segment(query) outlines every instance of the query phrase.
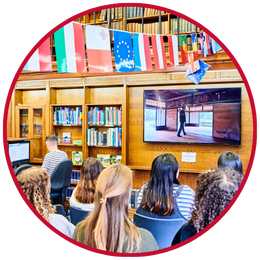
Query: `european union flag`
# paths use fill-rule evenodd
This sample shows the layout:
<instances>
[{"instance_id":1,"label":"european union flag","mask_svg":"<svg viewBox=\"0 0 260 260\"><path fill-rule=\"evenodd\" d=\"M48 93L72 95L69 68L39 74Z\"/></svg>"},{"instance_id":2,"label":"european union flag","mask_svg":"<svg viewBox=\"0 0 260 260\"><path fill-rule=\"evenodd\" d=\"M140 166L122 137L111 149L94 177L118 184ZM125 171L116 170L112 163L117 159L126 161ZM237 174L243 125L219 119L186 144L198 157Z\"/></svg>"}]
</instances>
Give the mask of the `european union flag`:
<instances>
[{"instance_id":1,"label":"european union flag","mask_svg":"<svg viewBox=\"0 0 260 260\"><path fill-rule=\"evenodd\" d=\"M114 53L116 69L116 72L130 72L134 71L134 66L133 53L132 44L131 33L120 31L114 31Z\"/></svg>"}]
</instances>

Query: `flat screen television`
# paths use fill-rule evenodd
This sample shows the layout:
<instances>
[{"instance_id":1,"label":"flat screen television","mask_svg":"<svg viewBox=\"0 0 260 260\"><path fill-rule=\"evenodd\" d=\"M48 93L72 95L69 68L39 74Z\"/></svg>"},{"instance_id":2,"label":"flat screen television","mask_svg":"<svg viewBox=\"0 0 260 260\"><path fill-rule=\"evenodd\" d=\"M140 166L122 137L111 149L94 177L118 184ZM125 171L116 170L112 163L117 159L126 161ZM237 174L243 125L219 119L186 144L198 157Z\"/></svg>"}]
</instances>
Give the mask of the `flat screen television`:
<instances>
[{"instance_id":1,"label":"flat screen television","mask_svg":"<svg viewBox=\"0 0 260 260\"><path fill-rule=\"evenodd\" d=\"M143 115L143 142L169 143L206 144L240 145L241 141L241 88L217 88L185 89L169 89L150 90L144 90Z\"/></svg>"},{"instance_id":2,"label":"flat screen television","mask_svg":"<svg viewBox=\"0 0 260 260\"><path fill-rule=\"evenodd\" d=\"M22 164L30 163L30 142L28 141L23 141L19 142L8 142L8 147L10 159L13 167L14 168Z\"/></svg>"}]
</instances>

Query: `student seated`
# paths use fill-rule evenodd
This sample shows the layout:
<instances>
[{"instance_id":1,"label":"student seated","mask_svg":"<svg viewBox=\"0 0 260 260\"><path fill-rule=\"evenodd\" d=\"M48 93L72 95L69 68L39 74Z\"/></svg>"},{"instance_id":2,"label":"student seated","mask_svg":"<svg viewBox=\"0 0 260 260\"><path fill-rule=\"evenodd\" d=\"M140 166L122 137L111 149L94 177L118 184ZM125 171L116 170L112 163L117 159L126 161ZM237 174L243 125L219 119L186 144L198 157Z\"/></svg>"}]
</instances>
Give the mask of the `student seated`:
<instances>
[{"instance_id":1,"label":"student seated","mask_svg":"<svg viewBox=\"0 0 260 260\"><path fill-rule=\"evenodd\" d=\"M171 216L174 211L174 207L178 208L181 214L182 218L186 221L190 219L191 210L194 200L194 192L191 188L186 185L181 186L178 179L179 171L179 165L176 158L171 154L162 154L154 159L152 166L150 177L150 181L141 188L138 198L138 208L137 210L140 214L145 213L144 209L150 212L163 216ZM174 196L177 203L175 206Z\"/></svg>"},{"instance_id":2,"label":"student seated","mask_svg":"<svg viewBox=\"0 0 260 260\"><path fill-rule=\"evenodd\" d=\"M94 206L94 195L96 187L96 183L99 175L102 170L103 170L103 165L98 159L90 157L84 160L81 168L81 172L79 181L75 189L74 189L70 199L70 205L81 209L89 211L93 210Z\"/></svg>"},{"instance_id":3,"label":"student seated","mask_svg":"<svg viewBox=\"0 0 260 260\"><path fill-rule=\"evenodd\" d=\"M235 153L230 151L225 151L227 152L223 152L219 157L218 162L218 167L231 167L235 170L242 174L243 176L243 169L242 162L239 156Z\"/></svg>"},{"instance_id":4,"label":"student seated","mask_svg":"<svg viewBox=\"0 0 260 260\"><path fill-rule=\"evenodd\" d=\"M221 167L210 170L199 175L195 191L195 206L190 221L182 226L181 228L173 238L172 245L179 243L191 237L199 232L209 225L213 220L215 220L231 201L238 189L242 181L243 177L241 174L230 167Z\"/></svg>"},{"instance_id":5,"label":"student seated","mask_svg":"<svg viewBox=\"0 0 260 260\"><path fill-rule=\"evenodd\" d=\"M46 171L48 175L51 175L56 165L62 161L69 158L68 157L67 155L64 151L58 150L58 137L54 135L49 135L51 136L47 136L45 140L46 141L46 145L49 152L50 153L47 153L45 157L42 165L42 169Z\"/></svg>"},{"instance_id":6,"label":"student seated","mask_svg":"<svg viewBox=\"0 0 260 260\"><path fill-rule=\"evenodd\" d=\"M120 252L127 253L152 251L158 249L156 242L151 233L146 230L136 227L129 218L128 213L129 201L132 188L132 172L128 167L121 165L115 164L109 166L101 172L98 178L94 198L94 209L85 220L77 224L72 238L91 247L112 252Z\"/></svg>"},{"instance_id":7,"label":"student seated","mask_svg":"<svg viewBox=\"0 0 260 260\"><path fill-rule=\"evenodd\" d=\"M67 236L72 237L75 227L75 226L68 221L65 217L59 214L55 214L56 210L55 206L52 206L50 196L50 190L51 184L49 175L45 171L40 168L32 167L22 171L17 177L18 182L27 198L40 215L53 226L58 230Z\"/></svg>"}]
</instances>

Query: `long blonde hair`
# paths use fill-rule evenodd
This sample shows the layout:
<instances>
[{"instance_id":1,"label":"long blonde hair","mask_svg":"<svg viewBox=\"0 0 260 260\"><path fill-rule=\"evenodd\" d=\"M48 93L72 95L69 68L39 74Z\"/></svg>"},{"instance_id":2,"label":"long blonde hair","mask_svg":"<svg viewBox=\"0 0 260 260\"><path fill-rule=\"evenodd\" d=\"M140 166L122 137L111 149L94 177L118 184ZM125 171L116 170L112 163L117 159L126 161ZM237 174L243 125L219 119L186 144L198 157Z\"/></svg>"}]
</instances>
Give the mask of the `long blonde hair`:
<instances>
[{"instance_id":1,"label":"long blonde hair","mask_svg":"<svg viewBox=\"0 0 260 260\"><path fill-rule=\"evenodd\" d=\"M108 167L100 173L97 183L94 199L94 209L82 224L77 235L78 242L82 231L86 227L84 243L89 246L103 250L114 252L122 252L125 240L128 239L128 242L126 250L128 252L138 251L140 247L140 235L138 229L131 221L128 216L128 212L129 200L132 187L132 171L126 166L114 164Z\"/></svg>"},{"instance_id":2,"label":"long blonde hair","mask_svg":"<svg viewBox=\"0 0 260 260\"><path fill-rule=\"evenodd\" d=\"M43 218L49 222L49 213L55 213L56 207L52 206L50 196L50 178L48 174L40 168L32 167L22 171L17 177L18 182L27 198L32 205Z\"/></svg>"}]
</instances>

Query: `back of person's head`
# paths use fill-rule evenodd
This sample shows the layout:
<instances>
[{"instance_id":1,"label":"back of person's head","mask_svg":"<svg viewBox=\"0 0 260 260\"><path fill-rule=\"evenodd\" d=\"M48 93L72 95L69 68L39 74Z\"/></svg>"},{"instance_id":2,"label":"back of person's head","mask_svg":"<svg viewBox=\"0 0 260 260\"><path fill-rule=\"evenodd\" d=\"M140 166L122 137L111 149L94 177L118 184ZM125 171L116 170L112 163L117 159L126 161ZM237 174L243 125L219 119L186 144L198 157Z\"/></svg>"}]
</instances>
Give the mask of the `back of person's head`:
<instances>
[{"instance_id":1,"label":"back of person's head","mask_svg":"<svg viewBox=\"0 0 260 260\"><path fill-rule=\"evenodd\" d=\"M219 157L218 162L218 167L231 167L242 174L243 174L243 169L242 162L239 156L235 153L230 151L225 151L227 152L223 152Z\"/></svg>"},{"instance_id":2,"label":"back of person's head","mask_svg":"<svg viewBox=\"0 0 260 260\"><path fill-rule=\"evenodd\" d=\"M91 157L84 159L81 169L81 172L79 181L77 185L77 188L75 192L75 197L78 202L87 204L95 202L94 201L94 196L96 187L96 183L99 175L102 170L103 170L103 165L98 159Z\"/></svg>"},{"instance_id":3,"label":"back of person's head","mask_svg":"<svg viewBox=\"0 0 260 260\"><path fill-rule=\"evenodd\" d=\"M143 197L141 203L142 207L159 215L171 215L174 211L173 188L173 183L179 184L178 178L179 166L177 159L171 154L162 154L154 159L152 166L150 177L150 180L147 187L143 193Z\"/></svg>"},{"instance_id":4,"label":"back of person's head","mask_svg":"<svg viewBox=\"0 0 260 260\"><path fill-rule=\"evenodd\" d=\"M192 217L191 219L198 233L207 226L221 214L221 213L227 206L233 198L239 187L242 181L243 177L241 174L230 167L219 167L199 175L195 192L195 208L192 213Z\"/></svg>"},{"instance_id":5,"label":"back of person's head","mask_svg":"<svg viewBox=\"0 0 260 260\"><path fill-rule=\"evenodd\" d=\"M49 175L43 170L40 168L32 167L22 171L17 177L18 182L27 198L40 215L49 222L49 213L55 213L55 207L52 207L50 197L50 187L51 187Z\"/></svg>"},{"instance_id":6,"label":"back of person's head","mask_svg":"<svg viewBox=\"0 0 260 260\"><path fill-rule=\"evenodd\" d=\"M127 252L132 252L139 249L140 236L138 230L128 217L128 210L130 195L132 188L132 172L128 167L121 165L115 164L110 166L109 166L101 172L98 178L94 200L94 208L82 225L79 230L77 239L79 240L80 234L84 227L86 227L85 238L85 244L92 247L113 252L122 252L123 247L126 237L128 238Z\"/></svg>"},{"instance_id":7,"label":"back of person's head","mask_svg":"<svg viewBox=\"0 0 260 260\"><path fill-rule=\"evenodd\" d=\"M45 138L46 143L48 143L53 146L56 146L58 143L58 137L55 135L50 135Z\"/></svg>"}]
</instances>

